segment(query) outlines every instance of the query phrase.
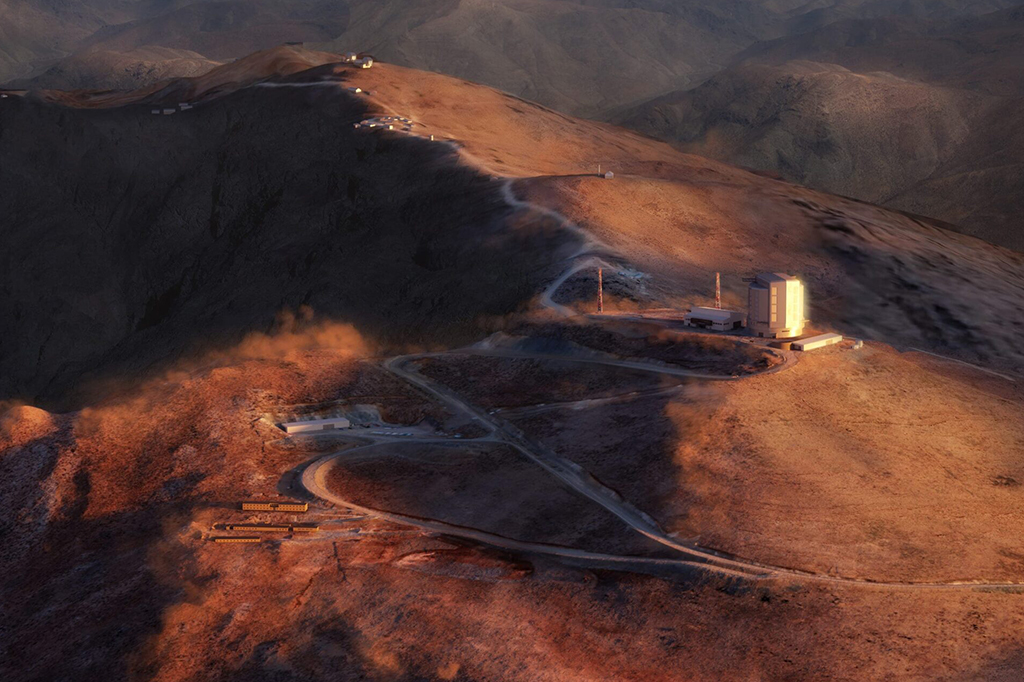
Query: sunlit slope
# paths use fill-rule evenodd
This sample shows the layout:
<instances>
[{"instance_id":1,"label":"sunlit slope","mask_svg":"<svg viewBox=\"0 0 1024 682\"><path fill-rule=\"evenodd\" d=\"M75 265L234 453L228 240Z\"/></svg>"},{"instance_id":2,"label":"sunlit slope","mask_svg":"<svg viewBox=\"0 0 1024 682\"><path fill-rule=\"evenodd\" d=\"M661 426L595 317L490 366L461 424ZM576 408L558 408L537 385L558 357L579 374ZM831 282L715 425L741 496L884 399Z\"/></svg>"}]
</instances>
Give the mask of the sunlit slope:
<instances>
[{"instance_id":1,"label":"sunlit slope","mask_svg":"<svg viewBox=\"0 0 1024 682\"><path fill-rule=\"evenodd\" d=\"M560 212L637 269L650 274L647 287L662 301L708 303L713 293L714 272L722 272L730 304L745 305L743 277L762 270L788 270L806 277L810 292L810 318L846 331L906 347L919 347L1006 367L1021 368L1024 360L1016 335L1024 324L1020 303L1024 298L1024 258L1018 253L945 229L928 221L865 203L810 190L675 150L668 145L612 126L572 118L485 87L442 76L386 65L366 71L351 72L349 80L375 93L367 99L369 106L406 115L423 124L421 133L455 141L467 163L518 179L513 187L517 197ZM610 181L595 176L599 166L616 174Z\"/></svg>"}]
</instances>

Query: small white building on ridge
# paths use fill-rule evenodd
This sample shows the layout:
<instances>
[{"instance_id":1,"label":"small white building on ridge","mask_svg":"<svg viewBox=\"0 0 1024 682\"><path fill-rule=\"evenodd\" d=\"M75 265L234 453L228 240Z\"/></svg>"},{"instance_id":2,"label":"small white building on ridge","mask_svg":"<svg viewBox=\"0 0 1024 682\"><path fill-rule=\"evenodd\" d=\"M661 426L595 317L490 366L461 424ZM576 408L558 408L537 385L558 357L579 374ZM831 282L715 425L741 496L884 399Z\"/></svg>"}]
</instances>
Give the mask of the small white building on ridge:
<instances>
[{"instance_id":1,"label":"small white building on ridge","mask_svg":"<svg viewBox=\"0 0 1024 682\"><path fill-rule=\"evenodd\" d=\"M746 323L745 317L742 312L705 307L694 307L684 315L684 323L688 326L710 329L714 331L727 331L742 328Z\"/></svg>"}]
</instances>

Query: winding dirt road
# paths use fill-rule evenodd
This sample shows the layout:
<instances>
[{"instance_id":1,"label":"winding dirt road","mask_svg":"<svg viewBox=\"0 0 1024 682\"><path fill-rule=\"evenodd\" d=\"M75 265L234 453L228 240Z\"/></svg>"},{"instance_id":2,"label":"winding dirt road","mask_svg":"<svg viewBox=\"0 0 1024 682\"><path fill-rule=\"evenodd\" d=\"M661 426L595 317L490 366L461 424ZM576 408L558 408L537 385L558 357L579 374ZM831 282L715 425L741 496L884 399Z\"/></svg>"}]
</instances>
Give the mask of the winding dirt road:
<instances>
[{"instance_id":1,"label":"winding dirt road","mask_svg":"<svg viewBox=\"0 0 1024 682\"><path fill-rule=\"evenodd\" d=\"M393 357L383 365L397 376L418 387L456 412L465 414L488 430L488 435L478 439L451 440L452 444L474 442L499 442L514 448L575 491L605 508L641 534L679 553L679 559L663 559L607 554L542 543L520 541L477 529L357 505L333 493L326 485L327 475L338 459L355 455L361 458L372 454L373 449L393 444L395 439L383 439L319 458L306 467L301 476L302 486L312 495L327 502L373 516L430 532L454 536L508 550L556 557L583 566L614 568L641 572L670 571L692 575L706 574L728 579L764 580L785 579L892 589L993 589L1023 586L1020 582L959 581L949 582L913 582L881 581L814 573L789 567L763 564L681 541L665 532L651 517L602 484L583 468L529 438L512 424L469 403L452 390L420 374L410 367L417 359L445 354L443 352ZM473 355L508 356L504 352L473 349ZM637 363L643 371L662 372L665 368ZM402 441L439 443L438 437ZM549 360L553 356L515 355ZM739 380L744 377L718 377L724 380ZM576 360L567 356L554 356L567 361ZM588 358L590 362L601 363L598 359Z\"/></svg>"},{"instance_id":2,"label":"winding dirt road","mask_svg":"<svg viewBox=\"0 0 1024 682\"><path fill-rule=\"evenodd\" d=\"M320 499L390 521L436 533L460 537L508 550L553 556L571 561L626 570L677 569L706 572L721 577L759 580L777 578L896 589L975 589L1017 587L1024 583L968 581L946 582L889 582L812 573L788 567L766 565L681 541L664 532L655 520L593 477L587 470L534 441L508 421L471 404L450 389L423 376L409 367L415 360L440 353L397 356L383 363L386 369L488 429L485 438L460 440L453 443L492 441L511 446L578 493L601 505L636 531L682 555L677 559L661 559L605 554L546 544L519 541L476 529L359 506L334 494L326 487L326 476L339 457L372 455L373 449L396 442L393 438L362 438L370 443L319 458L303 470L301 482L306 490ZM436 141L451 146L466 162L502 183L502 194L511 209L533 211L559 221L563 227L583 237L581 248L568 259L570 266L541 292L540 305L566 317L575 317L579 313L554 301L552 296L572 275L588 267L611 266L600 256L605 247L579 226L552 209L519 199L514 192L515 178L500 175L453 141ZM775 352L784 362L763 372L741 376L708 375L654 363L600 358L522 353L506 349L475 349L457 351L477 355L585 362L705 380L730 381L782 371L795 365L796 355L788 351ZM396 113L388 104L375 100L376 108ZM433 438L422 440L436 445L441 439ZM339 81L323 83L342 87ZM418 442L414 438L402 442Z\"/></svg>"}]
</instances>

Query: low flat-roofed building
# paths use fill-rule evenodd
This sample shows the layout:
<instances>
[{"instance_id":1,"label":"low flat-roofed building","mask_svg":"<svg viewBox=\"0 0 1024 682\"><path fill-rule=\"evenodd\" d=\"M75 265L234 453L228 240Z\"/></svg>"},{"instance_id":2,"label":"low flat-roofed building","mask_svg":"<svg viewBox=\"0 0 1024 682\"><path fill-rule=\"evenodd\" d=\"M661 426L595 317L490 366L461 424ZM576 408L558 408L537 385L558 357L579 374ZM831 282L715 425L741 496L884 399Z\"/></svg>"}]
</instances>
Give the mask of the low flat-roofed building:
<instances>
[{"instance_id":1,"label":"low flat-roofed building","mask_svg":"<svg viewBox=\"0 0 1024 682\"><path fill-rule=\"evenodd\" d=\"M791 346L796 350L805 351L812 350L830 345L837 344L843 340L842 335L834 333L826 333L794 341Z\"/></svg>"},{"instance_id":2,"label":"low flat-roofed building","mask_svg":"<svg viewBox=\"0 0 1024 682\"><path fill-rule=\"evenodd\" d=\"M684 315L684 323L688 326L710 329L716 331L727 331L742 328L745 324L745 317L742 312L704 307L695 307Z\"/></svg>"},{"instance_id":3,"label":"low flat-roofed building","mask_svg":"<svg viewBox=\"0 0 1024 682\"><path fill-rule=\"evenodd\" d=\"M282 423L281 426L288 434L341 429L346 429L351 427L350 419L339 417L334 417L330 418L302 420Z\"/></svg>"}]
</instances>

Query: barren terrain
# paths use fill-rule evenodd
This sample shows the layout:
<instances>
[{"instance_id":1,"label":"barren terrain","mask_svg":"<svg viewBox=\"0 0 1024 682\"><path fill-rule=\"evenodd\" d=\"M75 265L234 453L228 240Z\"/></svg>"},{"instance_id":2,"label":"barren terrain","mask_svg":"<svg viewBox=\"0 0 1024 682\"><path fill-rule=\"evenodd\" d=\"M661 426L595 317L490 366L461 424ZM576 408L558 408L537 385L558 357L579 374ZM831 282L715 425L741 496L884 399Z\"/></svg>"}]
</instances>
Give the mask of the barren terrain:
<instances>
[{"instance_id":1,"label":"barren terrain","mask_svg":"<svg viewBox=\"0 0 1024 682\"><path fill-rule=\"evenodd\" d=\"M419 360L419 370L424 374L468 397L473 403L489 408L519 407L541 403L555 403L608 397L633 390L649 390L678 385L679 380L673 381L649 372L584 365L570 360L540 360L527 357L484 357L473 355L447 355ZM516 386L515 392L505 391L507 386Z\"/></svg>"},{"instance_id":2,"label":"barren terrain","mask_svg":"<svg viewBox=\"0 0 1024 682\"><path fill-rule=\"evenodd\" d=\"M1020 491L1022 396L1014 384L922 356L871 346L862 352L831 349L818 355L804 354L796 367L781 373L724 384L691 384L682 392L607 403L583 411L551 407L522 416L508 415L519 427L591 470L598 478L632 500L646 500L646 508L669 530L700 544L775 565L876 580L1020 580L1024 572L1014 529L1024 509Z\"/></svg>"},{"instance_id":3,"label":"barren terrain","mask_svg":"<svg viewBox=\"0 0 1024 682\"><path fill-rule=\"evenodd\" d=\"M619 519L560 484L542 469L509 447L491 443L431 445L427 443L396 443L340 457L327 477L332 491L355 504L416 517L435 519L460 526L471 527L514 539L586 549L615 554L670 554L669 550L632 531Z\"/></svg>"},{"instance_id":4,"label":"barren terrain","mask_svg":"<svg viewBox=\"0 0 1024 682\"><path fill-rule=\"evenodd\" d=\"M0 181L18 191L0 194L14 227L0 236L4 317L16 321L17 337L0 341L4 400L0 426L0 574L0 677L5 679L273 680L344 679L405 680L1017 680L1024 661L1024 553L1015 532L1024 510L1020 326L1024 284L1020 255L903 214L805 189L693 156L616 127L574 119L488 88L385 64L355 70L328 54L283 47L188 78L125 93L55 92L0 99ZM813 325L869 339L800 355L765 349L756 339L685 332L677 327L681 308L712 302L714 272L723 273L725 307L744 308L742 276L766 270L799 272L809 287ZM373 415L350 429L287 437L280 420L355 411ZM582 291L598 265L632 299L597 316ZM266 532L253 544L212 543L238 522L318 524L317 532ZM306 513L240 512L245 500L309 502ZM355 128L360 119L385 113L409 116L410 131ZM194 106L170 115L149 112L184 101ZM617 174L607 181L593 175L599 162Z\"/></svg>"},{"instance_id":5,"label":"barren terrain","mask_svg":"<svg viewBox=\"0 0 1024 682\"><path fill-rule=\"evenodd\" d=\"M696 87L665 94L620 115L619 122L650 135L675 142L684 150L772 173L801 184L943 220L965 232L1017 250L1024 248L1018 217L1024 181L1024 142L1020 135L1019 114L1024 87L1017 64L1024 58L1020 48L1024 31L1024 8L1014 7L978 17L924 21L887 16L841 21L804 33L758 43L737 56L735 62Z\"/></svg>"},{"instance_id":6,"label":"barren terrain","mask_svg":"<svg viewBox=\"0 0 1024 682\"><path fill-rule=\"evenodd\" d=\"M340 508L320 507L290 519L320 522L321 533L268 539L258 545L216 545L205 540L215 522L277 520L281 515L234 511L234 500L292 494L287 473L322 453L321 448L282 447L280 432L259 417L282 404L414 397L383 372L338 350L294 351L176 374L79 414L57 415L26 407L7 412L3 433L4 500L12 510L2 568L9 577L4 616L22 623L4 639L30 662L4 672L8 679L105 674L158 680L355 676L377 679L677 679L683 656L693 679L749 679L751 674L794 679L1013 679L1020 663L1019 595L1012 590L941 588L921 591L786 579L743 585L717 578L654 578L563 565L541 556L514 556L442 536L430 536ZM870 470L825 438L813 457L771 437L763 405L741 401L781 383L782 417L811 398L784 393L821 369L821 384L843 378L827 368L863 365L842 390L887 389L909 372L938 391L957 386L975 401L996 390L976 411L1021 398L973 371L951 377L948 363L871 347L861 357L850 350L806 357L792 370L758 379L686 389L685 399L664 405L664 412L588 410L580 416L604 422L598 430L562 423L569 444L559 448L609 483L615 476L591 452L603 450L595 436L622 438L605 461L632 468L629 481L660 481L663 491L685 500L700 539L765 558L801 559L824 570L837 560L866 574L891 561L889 572L917 572L923 556L904 552L907 528L916 528L933 563L987 569L971 553L935 558L950 546L929 541L949 520L899 494L894 510L852 494L865 488L878 499L906 476L920 483L901 492L922 496L934 484L958 506L972 485L978 498L959 518L1003 515L1012 508L1020 487L986 480L997 470L1008 479L1016 472L1002 464L958 482L940 472L942 462L906 449L919 432L911 423L892 448L872 441ZM400 446L415 462L353 463L337 484L376 505L459 515L451 519L482 526L515 508L514 500L545 490L540 469L491 449L494 473L465 464L477 447L469 444L433 476L439 450ZM540 527L579 533L582 517L557 503ZM633 485L620 488L627 496L661 515L660 497ZM753 439L742 459L716 441L716 423L726 427L726 446ZM978 555L990 559L1005 548L988 530ZM487 475L493 488L519 491L484 507ZM644 452L642 434L667 435L659 452ZM658 456L683 462L690 476L656 466ZM883 466L892 469L873 482L864 475ZM877 533L866 550L859 527ZM923 471L910 472L902 462L920 461ZM530 485L513 483L533 471ZM859 478L854 488L841 472Z\"/></svg>"}]
</instances>

